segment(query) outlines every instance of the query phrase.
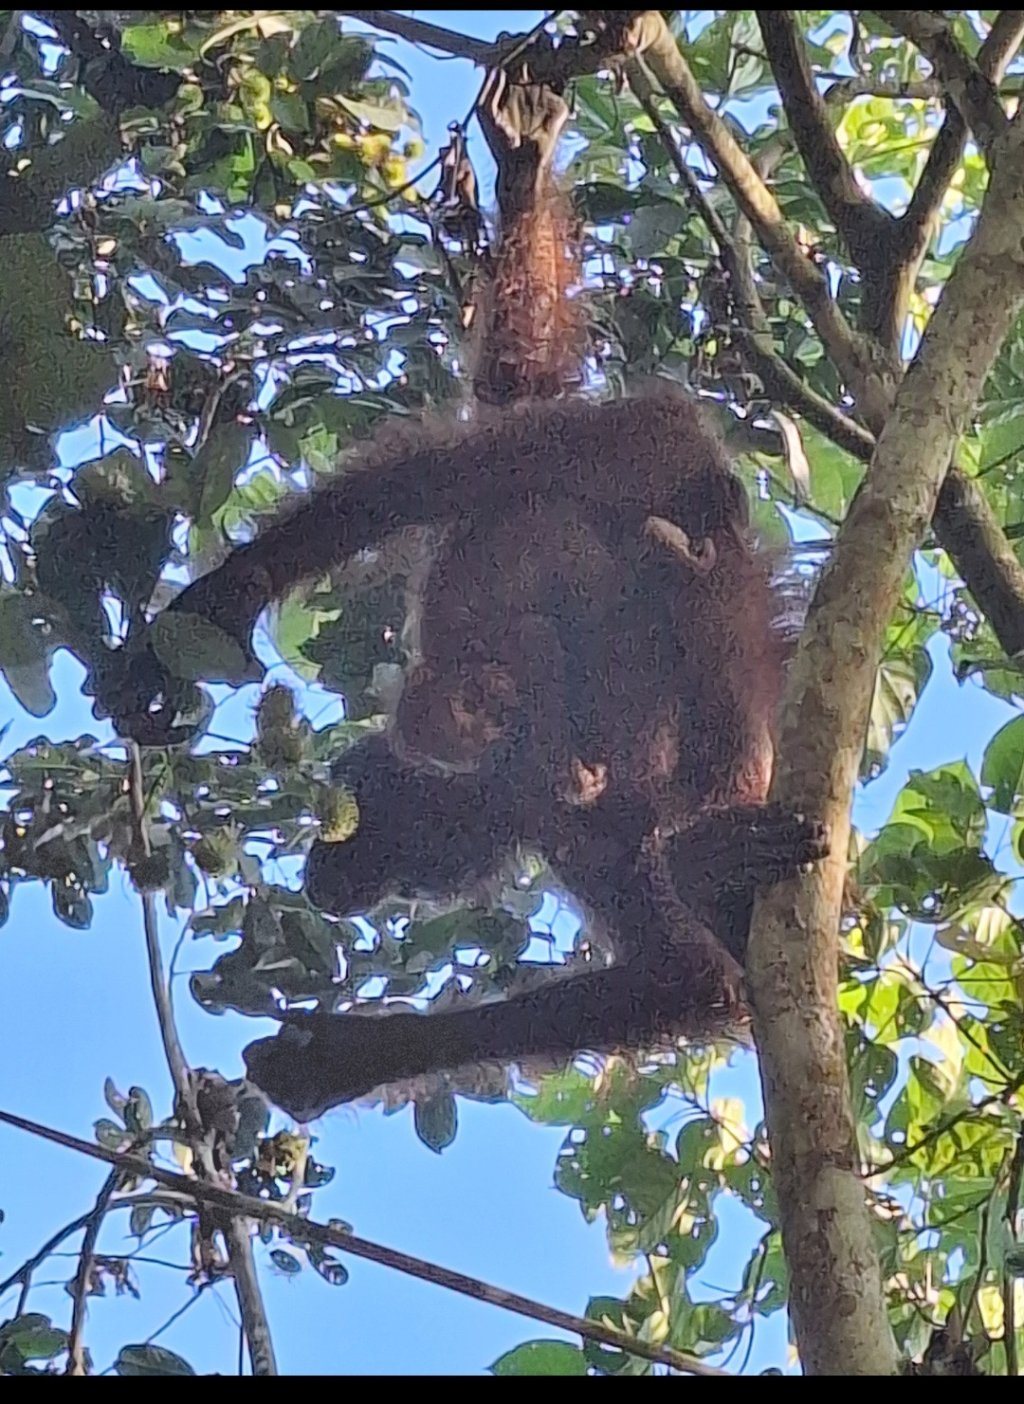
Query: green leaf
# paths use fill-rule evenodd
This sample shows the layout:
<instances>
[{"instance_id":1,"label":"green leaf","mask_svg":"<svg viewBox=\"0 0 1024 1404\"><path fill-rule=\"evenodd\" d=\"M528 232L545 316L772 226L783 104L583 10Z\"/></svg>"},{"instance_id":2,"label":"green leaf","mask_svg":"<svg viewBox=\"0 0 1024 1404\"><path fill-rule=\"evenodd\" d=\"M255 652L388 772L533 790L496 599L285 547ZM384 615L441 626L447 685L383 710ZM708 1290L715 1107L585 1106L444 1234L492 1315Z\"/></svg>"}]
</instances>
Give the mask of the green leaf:
<instances>
[{"instance_id":1,"label":"green leaf","mask_svg":"<svg viewBox=\"0 0 1024 1404\"><path fill-rule=\"evenodd\" d=\"M121 1349L114 1368L117 1374L123 1377L145 1377L194 1376L196 1372L182 1357L163 1347L154 1344L127 1345Z\"/></svg>"},{"instance_id":2,"label":"green leaf","mask_svg":"<svg viewBox=\"0 0 1024 1404\"><path fill-rule=\"evenodd\" d=\"M277 94L271 99L270 106L274 118L284 130L297 133L308 132L309 123L306 102L297 94Z\"/></svg>"},{"instance_id":3,"label":"green leaf","mask_svg":"<svg viewBox=\"0 0 1024 1404\"><path fill-rule=\"evenodd\" d=\"M34 621L39 609L38 603L13 590L0 590L0 669L19 704L34 717L45 717L56 704L56 697L50 679L50 651L45 637Z\"/></svg>"},{"instance_id":4,"label":"green leaf","mask_svg":"<svg viewBox=\"0 0 1024 1404\"><path fill-rule=\"evenodd\" d=\"M1011 418L1004 419L988 424L980 434L979 472L985 472L1007 462L1017 455L1024 446L1024 415L1017 415Z\"/></svg>"},{"instance_id":5,"label":"green leaf","mask_svg":"<svg viewBox=\"0 0 1024 1404\"><path fill-rule=\"evenodd\" d=\"M287 1275L294 1275L301 1272L301 1264L295 1256L282 1249L275 1249L270 1255L273 1264L279 1271Z\"/></svg>"},{"instance_id":6,"label":"green leaf","mask_svg":"<svg viewBox=\"0 0 1024 1404\"><path fill-rule=\"evenodd\" d=\"M159 659L174 677L193 682L224 683L237 686L250 681L257 681L262 674L259 665L249 660L241 646L229 635L201 615L176 611L164 611L154 620L151 631L152 645Z\"/></svg>"},{"instance_id":7,"label":"green leaf","mask_svg":"<svg viewBox=\"0 0 1024 1404\"><path fill-rule=\"evenodd\" d=\"M288 952L300 959L308 969L329 979L334 977L338 967L338 928L313 911L282 912L280 920Z\"/></svg>"},{"instance_id":8,"label":"green leaf","mask_svg":"<svg viewBox=\"0 0 1024 1404\"><path fill-rule=\"evenodd\" d=\"M245 899L239 895L222 905L213 907L195 915L191 922L193 932L198 936L202 935L223 936L239 932L243 922L246 906Z\"/></svg>"},{"instance_id":9,"label":"green leaf","mask_svg":"<svg viewBox=\"0 0 1024 1404\"><path fill-rule=\"evenodd\" d=\"M215 427L193 459L190 468L192 492L198 495L196 518L200 525L208 523L229 498L237 475L247 462L255 432L253 425L230 420Z\"/></svg>"},{"instance_id":10,"label":"green leaf","mask_svg":"<svg viewBox=\"0 0 1024 1404\"><path fill-rule=\"evenodd\" d=\"M290 68L295 77L305 80L314 80L318 74L329 62L334 54L340 50L344 43L336 20L332 18L305 25L299 32L290 56Z\"/></svg>"},{"instance_id":11,"label":"green leaf","mask_svg":"<svg viewBox=\"0 0 1024 1404\"><path fill-rule=\"evenodd\" d=\"M98 1143L108 1149L116 1151L122 1148L126 1139L126 1132L124 1127L107 1118L100 1118L94 1124L94 1133Z\"/></svg>"},{"instance_id":12,"label":"green leaf","mask_svg":"<svg viewBox=\"0 0 1024 1404\"><path fill-rule=\"evenodd\" d=\"M573 1066L563 1071L543 1077L533 1093L514 1092L511 1099L530 1119L543 1124L570 1126L581 1124L593 1112L595 1105L594 1079Z\"/></svg>"},{"instance_id":13,"label":"green leaf","mask_svg":"<svg viewBox=\"0 0 1024 1404\"><path fill-rule=\"evenodd\" d=\"M141 1134L146 1132L153 1126L153 1111L151 1102L145 1090L137 1086L133 1086L129 1092L129 1097L125 1109L125 1124L128 1131L134 1134Z\"/></svg>"},{"instance_id":14,"label":"green leaf","mask_svg":"<svg viewBox=\"0 0 1024 1404\"><path fill-rule=\"evenodd\" d=\"M34 1360L50 1360L68 1347L68 1333L52 1325L50 1318L38 1313L27 1313L7 1322L0 1326L0 1354L10 1350L23 1362Z\"/></svg>"},{"instance_id":15,"label":"green leaf","mask_svg":"<svg viewBox=\"0 0 1024 1404\"><path fill-rule=\"evenodd\" d=\"M579 1348L564 1342L545 1340L538 1340L525 1343L502 1356L490 1367L492 1373L497 1376L586 1376L588 1367L583 1353Z\"/></svg>"},{"instance_id":16,"label":"green leaf","mask_svg":"<svg viewBox=\"0 0 1024 1404\"><path fill-rule=\"evenodd\" d=\"M155 1206L147 1204L133 1206L129 1218L129 1233L138 1238L144 1237L149 1228L156 1210Z\"/></svg>"},{"instance_id":17,"label":"green leaf","mask_svg":"<svg viewBox=\"0 0 1024 1404\"><path fill-rule=\"evenodd\" d=\"M864 465L850 454L833 444L805 420L801 422L801 437L811 465L812 506L834 521L843 519L864 472Z\"/></svg>"},{"instance_id":18,"label":"green leaf","mask_svg":"<svg viewBox=\"0 0 1024 1404\"><path fill-rule=\"evenodd\" d=\"M965 762L955 762L930 772L912 771L893 812L908 816L924 814L920 802L924 801L929 813L930 827L934 834L948 835L955 843L978 849L983 841L987 824L985 809L975 778Z\"/></svg>"},{"instance_id":19,"label":"green leaf","mask_svg":"<svg viewBox=\"0 0 1024 1404\"><path fill-rule=\"evenodd\" d=\"M989 806L1002 813L1013 813L1024 790L1024 717L1018 717L1003 726L990 741L983 758L981 769L981 783L992 788Z\"/></svg>"},{"instance_id":20,"label":"green leaf","mask_svg":"<svg viewBox=\"0 0 1024 1404\"><path fill-rule=\"evenodd\" d=\"M653 258L664 252L671 241L680 231L685 222L686 217L681 205L673 201L664 200L642 206L634 214L629 226L629 235L634 255L638 258Z\"/></svg>"},{"instance_id":21,"label":"green leaf","mask_svg":"<svg viewBox=\"0 0 1024 1404\"><path fill-rule=\"evenodd\" d=\"M588 222L598 225L621 221L625 215L631 215L636 211L639 196L621 185L608 182L596 181L579 187L575 193L576 201L582 215Z\"/></svg>"},{"instance_id":22,"label":"green leaf","mask_svg":"<svg viewBox=\"0 0 1024 1404\"><path fill-rule=\"evenodd\" d=\"M272 606L268 616L268 627L275 645L283 660L306 682L316 680L320 667L307 656L307 646L318 638L325 626L335 623L341 617L338 609L322 610L296 592L292 592L283 602Z\"/></svg>"},{"instance_id":23,"label":"green leaf","mask_svg":"<svg viewBox=\"0 0 1024 1404\"><path fill-rule=\"evenodd\" d=\"M128 1099L125 1095L119 1092L112 1078L107 1077L104 1082L103 1092L105 1101L114 1114L123 1118Z\"/></svg>"},{"instance_id":24,"label":"green leaf","mask_svg":"<svg viewBox=\"0 0 1024 1404\"><path fill-rule=\"evenodd\" d=\"M144 66L170 68L181 71L193 64L199 47L187 41L181 33L172 33L167 23L129 25L120 30L121 45L124 51L135 63Z\"/></svg>"},{"instance_id":25,"label":"green leaf","mask_svg":"<svg viewBox=\"0 0 1024 1404\"><path fill-rule=\"evenodd\" d=\"M337 101L353 117L385 132L397 132L406 124L407 114L400 108L388 107L375 103L339 96Z\"/></svg>"},{"instance_id":26,"label":"green leaf","mask_svg":"<svg viewBox=\"0 0 1024 1404\"><path fill-rule=\"evenodd\" d=\"M876 776L885 768L891 746L908 724L919 696L931 675L932 667L931 657L925 649L915 647L884 660L878 669L862 765L862 774Z\"/></svg>"},{"instance_id":27,"label":"green leaf","mask_svg":"<svg viewBox=\"0 0 1024 1404\"><path fill-rule=\"evenodd\" d=\"M432 1098L429 1102L416 1101L414 1108L414 1125L417 1136L423 1144L438 1154L453 1143L457 1132L457 1107L454 1095L445 1094Z\"/></svg>"},{"instance_id":28,"label":"green leaf","mask_svg":"<svg viewBox=\"0 0 1024 1404\"><path fill-rule=\"evenodd\" d=\"M314 1265L318 1273L332 1286L343 1286L349 1281L349 1273L344 1264L334 1259L319 1255Z\"/></svg>"},{"instance_id":29,"label":"green leaf","mask_svg":"<svg viewBox=\"0 0 1024 1404\"><path fill-rule=\"evenodd\" d=\"M1024 1276L1024 1247L1016 1246L1005 1253L1005 1265L1008 1271L1018 1278Z\"/></svg>"},{"instance_id":30,"label":"green leaf","mask_svg":"<svg viewBox=\"0 0 1024 1404\"><path fill-rule=\"evenodd\" d=\"M62 923L73 929L83 930L88 929L91 924L93 909L90 897L79 889L54 880L52 884L52 905L54 913Z\"/></svg>"}]
</instances>

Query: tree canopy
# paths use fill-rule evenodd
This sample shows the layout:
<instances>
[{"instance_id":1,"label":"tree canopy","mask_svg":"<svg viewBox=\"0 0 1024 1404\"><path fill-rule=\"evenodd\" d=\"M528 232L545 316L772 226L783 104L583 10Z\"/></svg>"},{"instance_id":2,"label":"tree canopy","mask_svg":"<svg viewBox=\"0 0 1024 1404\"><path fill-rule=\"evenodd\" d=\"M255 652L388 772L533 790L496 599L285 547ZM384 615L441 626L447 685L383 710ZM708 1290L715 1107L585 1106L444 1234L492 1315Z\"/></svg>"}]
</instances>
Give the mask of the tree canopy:
<instances>
[{"instance_id":1,"label":"tree canopy","mask_svg":"<svg viewBox=\"0 0 1024 1404\"><path fill-rule=\"evenodd\" d=\"M483 1065L381 1091L386 1110L410 1104L422 1144L440 1152L458 1136L458 1099L513 1100L528 1118L566 1129L554 1179L639 1273L626 1298L593 1297L579 1323L537 1315L581 1341L535 1339L494 1364L497 1374L644 1374L664 1368L741 1370L758 1324L789 1306L804 1368L885 1368L1018 1374L1021 1326L1024 1033L1019 885L1024 855L1024 686L1024 352L1022 11L557 12L491 44L393 11L0 11L0 674L42 733L1 761L0 919L19 942L19 889L42 883L67 934L88 928L118 866L131 876L178 1105L154 1111L142 1089L105 1089L112 1117L95 1127L99 1148L118 1153L81 1245L68 1323L31 1311L32 1262L0 1282L23 1289L0 1332L0 1373L89 1369L84 1303L121 1269L96 1246L111 1196L135 1192L168 1136L181 1142L185 1172L224 1186L209 1136L214 1104L231 1106L230 1162L238 1189L311 1221L267 1220L261 1235L276 1267L344 1283L345 1231L313 1235L319 1188L331 1178L299 1133L268 1134L265 1107L210 1073L191 1077L176 1039L160 942L161 913L182 919L209 962L188 984L202 1008L257 1016L301 1000L485 1001L539 976L533 966L574 957L530 929L553 880L537 859L506 875L491 907L390 903L363 921L338 923L314 909L300 890L301 858L321 827L343 823L329 761L380 718L401 658L405 587L423 546L408 535L267 612L261 654L293 687L258 687L230 638L159 608L296 492L306 492L388 417L456 410L467 394L465 309L475 242L439 183L441 152L427 145L395 38L488 70L539 39L537 72L573 94L563 176L583 223L595 395L647 374L686 384L713 403L747 482L758 532L818 588L783 719L777 793L827 808L842 848L821 880L784 885L761 905L751 967L768 1111L721 1092L722 1073L751 1055L714 1047L528 1075ZM95 734L48 740L56 654L74 654L94 700L117 652L145 631L174 682L185 743L145 749L113 737L98 702ZM224 1243L255 1373L276 1368L246 1218L223 1201ZM729 1201L757 1227L756 1247L713 1301L692 1291ZM888 812L845 834L852 783L864 803L927 724L932 765L911 770ZM224 1271L206 1209L155 1207L149 1196L131 1214L141 1246L171 1217L195 1219L195 1282ZM959 689L978 702L968 739L918 717ZM152 1345L124 1347L119 1373L188 1373L181 1357ZM249 688L250 728L223 734L224 689ZM851 1134L851 1173L834 1192L826 1173ZM687 1108L679 1131L650 1128L670 1098ZM473 132L474 112L451 112L450 142ZM872 1292L892 1334L869 1341ZM818 1209L841 1222L815 1251ZM322 725L323 689L345 700Z\"/></svg>"}]
</instances>

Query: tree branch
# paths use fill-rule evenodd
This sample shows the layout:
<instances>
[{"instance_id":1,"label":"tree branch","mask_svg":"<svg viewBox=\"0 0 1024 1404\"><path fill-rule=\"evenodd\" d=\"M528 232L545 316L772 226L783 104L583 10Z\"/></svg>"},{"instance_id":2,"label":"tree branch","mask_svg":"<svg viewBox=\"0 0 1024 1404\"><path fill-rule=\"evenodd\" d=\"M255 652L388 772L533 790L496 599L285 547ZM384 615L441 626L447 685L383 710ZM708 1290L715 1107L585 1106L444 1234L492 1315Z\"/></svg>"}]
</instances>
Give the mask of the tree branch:
<instances>
[{"instance_id":1,"label":"tree branch","mask_svg":"<svg viewBox=\"0 0 1024 1404\"><path fill-rule=\"evenodd\" d=\"M65 1373L71 1376L83 1377L87 1374L83 1339L86 1314L86 1302L91 1280L97 1239L112 1197L123 1183L123 1173L113 1167L97 1197L94 1207L86 1217L85 1230L72 1292L73 1298L72 1324L68 1339L68 1361Z\"/></svg>"},{"instance_id":2,"label":"tree branch","mask_svg":"<svg viewBox=\"0 0 1024 1404\"><path fill-rule=\"evenodd\" d=\"M935 11L883 10L873 12L881 19L913 42L930 62L940 82L986 155L1006 126L1006 115L1000 101L996 86L976 62L968 56L954 36L949 21Z\"/></svg>"},{"instance_id":3,"label":"tree branch","mask_svg":"<svg viewBox=\"0 0 1024 1404\"><path fill-rule=\"evenodd\" d=\"M1010 657L1024 649L1024 571L980 486L953 463L938 498L934 521L936 537L992 626L1002 648ZM962 156L968 133L967 125L955 105L948 104L945 120L934 142L924 169L897 229L905 284L909 292L932 237L942 201ZM1000 83L1007 67L1024 40L1024 10L1005 10L996 17L978 53L977 68L996 85Z\"/></svg>"},{"instance_id":4,"label":"tree branch","mask_svg":"<svg viewBox=\"0 0 1024 1404\"><path fill-rule=\"evenodd\" d=\"M769 62L797 148L814 185L858 269L865 270L876 266L890 245L896 220L861 189L836 137L824 99L816 86L804 44L798 33L796 17L793 11L756 11Z\"/></svg>"},{"instance_id":5,"label":"tree branch","mask_svg":"<svg viewBox=\"0 0 1024 1404\"><path fill-rule=\"evenodd\" d=\"M150 984L165 1056L177 1098L181 1106L191 1112L193 1123L188 1129L193 1136L201 1135L201 1126L188 1067L176 1028L168 985L164 975L159 940L155 901L151 892L140 891L143 914L143 924ZM131 741L128 745L129 755L129 799L135 845L145 859L151 858L152 851L148 828L140 747Z\"/></svg>"},{"instance_id":6,"label":"tree branch","mask_svg":"<svg viewBox=\"0 0 1024 1404\"><path fill-rule=\"evenodd\" d=\"M804 254L774 197L720 116L708 105L687 62L659 12L649 11L644 15L645 29L641 50L644 60L708 159L712 162L780 275L785 278L802 303L827 352L858 403L860 415L873 430L885 421L899 373L870 341L853 330L831 296L825 274Z\"/></svg>"},{"instance_id":7,"label":"tree branch","mask_svg":"<svg viewBox=\"0 0 1024 1404\"><path fill-rule=\"evenodd\" d=\"M214 1181L219 1177L211 1141L199 1110L195 1084L177 1033L169 987L163 968L154 896L149 890L140 892L150 983L166 1058L176 1092L176 1102L183 1119L197 1168L204 1181ZM269 1323L256 1272L248 1220L235 1217L225 1220L222 1227L242 1323L254 1376L276 1376L277 1369ZM136 846L145 859L151 856L140 748L134 740L129 746L129 798Z\"/></svg>"},{"instance_id":8,"label":"tree branch","mask_svg":"<svg viewBox=\"0 0 1024 1404\"><path fill-rule=\"evenodd\" d=\"M572 78L596 72L632 50L634 25L645 15L646 11L579 11L583 16L593 16L595 32L584 37L564 35L557 44L529 51L530 81L559 89ZM488 43L396 12L340 10L333 13L352 18L415 43L424 44L454 56L468 59L478 66L490 69L502 69L511 57L522 52L524 36L509 36L496 43ZM543 21L536 29L543 31Z\"/></svg>"},{"instance_id":9,"label":"tree branch","mask_svg":"<svg viewBox=\"0 0 1024 1404\"><path fill-rule=\"evenodd\" d=\"M1002 1282L1007 1363L1007 1372L1010 1377L1018 1377L1020 1373L1020 1364L1016 1302L1017 1274L1008 1263L1004 1263ZM1018 1133L1010 1163L1004 1216L1008 1238L1015 1246L1018 1242L1021 1193L1024 1176L1024 1137Z\"/></svg>"},{"instance_id":10,"label":"tree branch","mask_svg":"<svg viewBox=\"0 0 1024 1404\"><path fill-rule=\"evenodd\" d=\"M793 11L759 11L758 20L784 110L805 167L861 277L860 330L874 340L893 364L897 363L916 266L911 273L901 250L898 221L860 188L836 136L826 108L834 101L832 89L827 100L819 94Z\"/></svg>"},{"instance_id":11,"label":"tree branch","mask_svg":"<svg viewBox=\"0 0 1024 1404\"><path fill-rule=\"evenodd\" d=\"M878 433L888 418L901 373L899 364L850 328L832 302L820 276L800 250L770 190L720 118L709 107L659 13L650 12L645 18L644 58L707 157L716 166L741 211L778 270L794 286L837 369L853 390L861 415L871 430ZM1024 627L1024 570L1011 550L983 493L955 467L949 492L940 496L935 526L940 541L996 629L1002 645L1010 654L1017 652ZM995 73L1014 50L1010 22L1002 23L985 59ZM866 446L861 436L844 435L842 444L862 458ZM824 416L811 420L832 437ZM811 266L814 277L803 279L803 265Z\"/></svg>"},{"instance_id":12,"label":"tree branch","mask_svg":"<svg viewBox=\"0 0 1024 1404\"><path fill-rule=\"evenodd\" d=\"M675 136L657 109L654 90L642 57L626 62L625 70L630 86L650 119L693 205L717 245L718 259L728 281L736 323L733 330L741 344L746 359L772 398L801 414L836 443L866 462L870 458L875 442L873 435L808 386L775 348L771 329L746 257L701 188L698 177L685 160Z\"/></svg>"},{"instance_id":13,"label":"tree branch","mask_svg":"<svg viewBox=\"0 0 1024 1404\"><path fill-rule=\"evenodd\" d=\"M907 209L899 222L905 261L918 264L931 240L934 223L946 192L962 157L968 133L967 125L956 106L950 103L942 126L934 142ZM1024 11L1006 10L997 16L979 51L977 62L979 70L995 84L1000 83L1008 65L1024 39Z\"/></svg>"},{"instance_id":14,"label":"tree branch","mask_svg":"<svg viewBox=\"0 0 1024 1404\"><path fill-rule=\"evenodd\" d=\"M990 624L1003 650L1011 657L1024 651L1024 569L998 522L983 490L976 481L954 465L947 475L939 495L933 524L938 541L948 555Z\"/></svg>"},{"instance_id":15,"label":"tree branch","mask_svg":"<svg viewBox=\"0 0 1024 1404\"><path fill-rule=\"evenodd\" d=\"M394 34L414 44L423 45L439 50L452 56L467 59L479 67L490 68L500 63L503 45L479 40L455 31L394 11L364 11L336 10L336 15L352 18L384 32Z\"/></svg>"},{"instance_id":16,"label":"tree branch","mask_svg":"<svg viewBox=\"0 0 1024 1404\"><path fill-rule=\"evenodd\" d=\"M0 1299L13 1285L20 1284L21 1290L14 1314L19 1315L23 1314L33 1274L52 1253L69 1237L87 1227L95 1211L94 1207L58 1230L34 1253L20 1264L16 1269L0 1282Z\"/></svg>"},{"instance_id":17,"label":"tree branch","mask_svg":"<svg viewBox=\"0 0 1024 1404\"><path fill-rule=\"evenodd\" d=\"M433 1263L292 1213L281 1204L252 1198L218 1185L206 1183L152 1164L142 1158L89 1142L1 1110L0 1122L107 1164L128 1174L163 1185L193 1204L210 1206L238 1219L252 1219L277 1226L297 1243L312 1243L337 1249L396 1270L432 1284L539 1321L579 1337L688 1374L722 1378L732 1377L726 1372L674 1348L656 1345L591 1319L581 1318Z\"/></svg>"},{"instance_id":18,"label":"tree branch","mask_svg":"<svg viewBox=\"0 0 1024 1404\"><path fill-rule=\"evenodd\" d=\"M805 879L788 880L757 900L747 964L786 1257L793 1285L790 1308L803 1363L808 1373L892 1374L896 1364L872 1227L856 1171L857 1158L837 1000L837 938L849 828L849 812L886 624L898 599L908 564L933 511L948 463L999 351L1024 302L1024 254L1019 235L1024 217L1024 120L1015 120L997 142L990 186L972 238L957 262L908 372L820 581L786 687L771 799L826 820L832 829L834 855Z\"/></svg>"}]
</instances>

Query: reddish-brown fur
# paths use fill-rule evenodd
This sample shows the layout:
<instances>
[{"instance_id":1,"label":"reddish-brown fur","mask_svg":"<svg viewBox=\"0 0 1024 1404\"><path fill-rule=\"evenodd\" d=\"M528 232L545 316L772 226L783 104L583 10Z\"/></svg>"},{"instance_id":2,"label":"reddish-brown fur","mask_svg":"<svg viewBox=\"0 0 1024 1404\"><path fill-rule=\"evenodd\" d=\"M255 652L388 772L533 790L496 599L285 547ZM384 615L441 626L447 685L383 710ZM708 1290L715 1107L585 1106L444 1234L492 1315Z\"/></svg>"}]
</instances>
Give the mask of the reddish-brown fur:
<instances>
[{"instance_id":1,"label":"reddish-brown fur","mask_svg":"<svg viewBox=\"0 0 1024 1404\"><path fill-rule=\"evenodd\" d=\"M474 373L474 394L481 403L503 405L526 399L552 399L579 385L586 338L586 317L580 291L581 280L577 222L565 198L549 183L533 207L516 214L503 229L482 309L485 332Z\"/></svg>"},{"instance_id":2,"label":"reddish-brown fur","mask_svg":"<svg viewBox=\"0 0 1024 1404\"><path fill-rule=\"evenodd\" d=\"M377 736L340 759L337 777L359 797L360 827L347 844L314 844L306 872L311 899L338 914L366 908L388 892L457 891L487 872L518 839L535 843L616 936L621 965L482 1009L435 1017L397 1016L383 1021L316 1014L245 1051L253 1078L294 1115L310 1116L387 1080L475 1058L597 1050L648 1040L664 1032L707 1032L721 1026L735 1002L739 968L708 927L741 959L754 882L823 851L820 829L761 809L771 766L771 728L784 662L769 569L749 538L744 493L698 403L664 385L615 402L556 399L579 378L583 304L570 294L579 277L569 216L542 181L540 199L518 213L500 248L476 382L483 405L472 422L390 428L350 461L341 475L187 590L172 607L206 614L245 642L261 605L400 528L421 522L448 528L422 600L422 663L411 675L395 721L400 745Z\"/></svg>"}]
</instances>

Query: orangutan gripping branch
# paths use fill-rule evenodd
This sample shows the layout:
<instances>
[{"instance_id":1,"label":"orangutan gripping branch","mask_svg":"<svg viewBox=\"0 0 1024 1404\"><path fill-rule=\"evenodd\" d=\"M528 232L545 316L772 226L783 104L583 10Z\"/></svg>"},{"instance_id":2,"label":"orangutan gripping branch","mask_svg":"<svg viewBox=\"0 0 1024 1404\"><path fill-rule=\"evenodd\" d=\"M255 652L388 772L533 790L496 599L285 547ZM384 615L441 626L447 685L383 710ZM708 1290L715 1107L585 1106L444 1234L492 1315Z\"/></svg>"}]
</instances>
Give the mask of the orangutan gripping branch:
<instances>
[{"instance_id":1,"label":"orangutan gripping branch","mask_svg":"<svg viewBox=\"0 0 1024 1404\"><path fill-rule=\"evenodd\" d=\"M431 524L445 531L422 594L422 659L409 673L388 734L363 741L340 759L336 775L358 802L359 828L346 843L314 843L305 877L311 901L338 915L368 909L387 894L456 894L493 869L517 842L534 845L613 937L617 964L500 1003L442 1015L292 1015L279 1036L246 1049L249 1073L274 1101L303 1120L387 1081L469 1061L642 1045L666 1035L709 1036L735 1020L753 889L826 852L821 826L766 808L772 725L784 657L769 569L750 540L744 492L699 404L666 386L613 402L563 396L584 378L584 326L574 221L550 171L566 108L560 94L531 82L527 67L514 76L496 74L481 118L499 166L501 234L486 300L474 385L480 406L471 423L420 424L383 433L335 479L183 592L170 608L204 615L244 643L265 603L408 525Z\"/></svg>"}]
</instances>

